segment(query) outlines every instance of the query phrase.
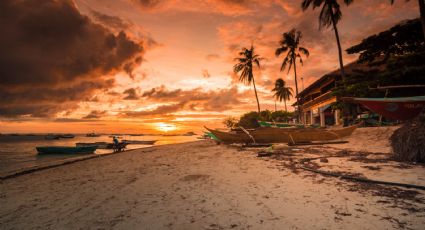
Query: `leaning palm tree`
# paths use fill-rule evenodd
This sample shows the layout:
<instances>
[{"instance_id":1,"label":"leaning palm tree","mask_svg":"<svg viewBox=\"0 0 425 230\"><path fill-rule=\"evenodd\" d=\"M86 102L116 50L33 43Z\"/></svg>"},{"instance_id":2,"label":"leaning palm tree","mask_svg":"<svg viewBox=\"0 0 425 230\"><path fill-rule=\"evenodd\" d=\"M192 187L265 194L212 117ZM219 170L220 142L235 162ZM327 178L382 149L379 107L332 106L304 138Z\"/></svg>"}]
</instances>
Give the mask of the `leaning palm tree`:
<instances>
[{"instance_id":1,"label":"leaning palm tree","mask_svg":"<svg viewBox=\"0 0 425 230\"><path fill-rule=\"evenodd\" d=\"M418 3L420 11L420 15L422 26L424 37L425 39L425 0L418 0ZM394 0L390 0L391 4L394 4ZM405 0L408 1L410 0Z\"/></svg>"},{"instance_id":2,"label":"leaning palm tree","mask_svg":"<svg viewBox=\"0 0 425 230\"><path fill-rule=\"evenodd\" d=\"M343 62L341 45L337 27L337 23L341 20L342 14L340 10L340 6L337 0L303 0L301 6L304 11L308 9L311 4L312 8L314 9L323 5L319 16L319 30L323 27L330 27L332 24L335 34L338 48L339 60L340 70L343 81L345 78L345 72L343 66ZM346 5L350 5L354 0L342 0Z\"/></svg>"},{"instance_id":3,"label":"leaning palm tree","mask_svg":"<svg viewBox=\"0 0 425 230\"><path fill-rule=\"evenodd\" d=\"M274 97L281 102L284 101L285 109L286 113L287 112L287 108L286 101L291 99L289 98L293 96L293 89L290 87L286 87L286 83L283 79L279 78L280 79L277 79L275 83L275 87L272 90L273 93L274 91Z\"/></svg>"},{"instance_id":4,"label":"leaning palm tree","mask_svg":"<svg viewBox=\"0 0 425 230\"><path fill-rule=\"evenodd\" d=\"M283 71L289 64L288 70L288 74L293 65L295 83L296 97L298 108L298 114L300 114L300 108L298 104L298 92L299 94L298 87L297 76L296 65L296 61L298 58L302 66L303 62L301 54L303 54L307 57L309 56L309 52L306 48L299 46L300 40L302 36L301 32L294 29L290 31L282 34L282 38L279 43L280 47L276 49L275 54L276 56L280 56L282 54L286 52L286 56L282 62L280 70Z\"/></svg>"},{"instance_id":5,"label":"leaning palm tree","mask_svg":"<svg viewBox=\"0 0 425 230\"><path fill-rule=\"evenodd\" d=\"M234 60L238 62L238 63L233 66L234 73L239 74L237 73L241 72L239 79L239 81L240 81L248 85L252 82L253 84L256 100L257 102L258 114L260 114L260 106L256 88L255 81L253 73L253 66L256 65L259 69L260 67L260 61L264 59L258 56L260 55L255 54L253 45L252 44L250 49L244 48L243 47L241 52L239 52L239 57L235 58Z\"/></svg>"}]
</instances>

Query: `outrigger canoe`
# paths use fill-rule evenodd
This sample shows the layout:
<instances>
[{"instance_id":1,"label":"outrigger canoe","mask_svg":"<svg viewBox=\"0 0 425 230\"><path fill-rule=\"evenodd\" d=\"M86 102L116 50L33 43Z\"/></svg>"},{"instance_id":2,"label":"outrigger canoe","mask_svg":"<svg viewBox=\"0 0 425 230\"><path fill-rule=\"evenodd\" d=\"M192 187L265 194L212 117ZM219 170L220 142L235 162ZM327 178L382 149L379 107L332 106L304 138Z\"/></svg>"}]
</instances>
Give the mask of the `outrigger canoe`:
<instances>
[{"instance_id":1,"label":"outrigger canoe","mask_svg":"<svg viewBox=\"0 0 425 230\"><path fill-rule=\"evenodd\" d=\"M97 146L84 146L78 147L60 146L46 146L42 147L36 147L38 153L43 154L74 154L83 153L85 154L94 153L94 152L97 148Z\"/></svg>"},{"instance_id":2,"label":"outrigger canoe","mask_svg":"<svg viewBox=\"0 0 425 230\"><path fill-rule=\"evenodd\" d=\"M255 143L297 143L317 141L328 141L337 139L351 135L357 127L357 125L347 127L338 129L310 128L302 128L286 129L267 127L263 127L247 131L248 132L236 131L232 131L228 132L206 128L210 132L218 139L218 142L227 143L253 143L255 139Z\"/></svg>"}]
</instances>

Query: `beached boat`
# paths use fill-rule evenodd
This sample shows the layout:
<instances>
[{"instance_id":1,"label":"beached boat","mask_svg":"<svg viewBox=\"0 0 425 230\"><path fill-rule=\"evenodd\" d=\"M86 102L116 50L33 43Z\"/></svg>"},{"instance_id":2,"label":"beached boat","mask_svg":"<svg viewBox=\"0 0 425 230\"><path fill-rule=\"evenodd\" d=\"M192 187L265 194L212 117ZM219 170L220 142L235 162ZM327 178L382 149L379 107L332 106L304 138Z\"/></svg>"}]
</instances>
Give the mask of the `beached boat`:
<instances>
[{"instance_id":1,"label":"beached boat","mask_svg":"<svg viewBox=\"0 0 425 230\"><path fill-rule=\"evenodd\" d=\"M84 154L93 153L97 148L97 146L88 146L80 147L60 146L44 146L42 147L36 147L38 153L43 154L71 154L86 153Z\"/></svg>"},{"instance_id":2,"label":"beached boat","mask_svg":"<svg viewBox=\"0 0 425 230\"><path fill-rule=\"evenodd\" d=\"M130 144L138 144L147 145L151 145L156 144L154 143L158 141L156 140L124 140L125 143Z\"/></svg>"},{"instance_id":3,"label":"beached boat","mask_svg":"<svg viewBox=\"0 0 425 230\"><path fill-rule=\"evenodd\" d=\"M85 135L87 136L85 137L99 137L102 135L94 133L89 133Z\"/></svg>"},{"instance_id":4,"label":"beached boat","mask_svg":"<svg viewBox=\"0 0 425 230\"><path fill-rule=\"evenodd\" d=\"M93 146L97 146L98 149L106 149L107 147L110 143L106 142L93 142L89 143L83 142L78 142L77 144L76 142L76 147Z\"/></svg>"},{"instance_id":5,"label":"beached boat","mask_svg":"<svg viewBox=\"0 0 425 230\"><path fill-rule=\"evenodd\" d=\"M417 96L415 97L410 97L388 98L341 98L345 101L361 104L370 110L376 113L381 115L386 118L394 120L409 120L415 118L425 107L425 96Z\"/></svg>"},{"instance_id":6,"label":"beached boat","mask_svg":"<svg viewBox=\"0 0 425 230\"><path fill-rule=\"evenodd\" d=\"M209 131L217 138L219 142L228 143L254 143L254 139L256 143L296 143L318 141L326 141L333 140L348 136L352 134L352 133L357 127L356 125L338 129L309 128L297 129L299 128L289 129L274 128L268 127L263 127L256 129L250 130L246 132L242 131L231 131L229 132L211 129L204 127Z\"/></svg>"}]
</instances>

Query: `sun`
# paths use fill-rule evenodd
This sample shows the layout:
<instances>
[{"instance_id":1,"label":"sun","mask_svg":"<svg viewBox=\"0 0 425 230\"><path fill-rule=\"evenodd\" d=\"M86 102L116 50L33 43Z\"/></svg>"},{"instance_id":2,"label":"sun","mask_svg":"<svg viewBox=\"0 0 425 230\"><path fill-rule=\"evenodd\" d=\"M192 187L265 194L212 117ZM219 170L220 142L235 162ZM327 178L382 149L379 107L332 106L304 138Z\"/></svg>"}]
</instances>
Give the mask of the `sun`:
<instances>
[{"instance_id":1,"label":"sun","mask_svg":"<svg viewBox=\"0 0 425 230\"><path fill-rule=\"evenodd\" d=\"M174 124L167 123L161 122L160 123L156 123L155 125L157 130L164 132L166 132L173 131L177 129L177 126Z\"/></svg>"}]
</instances>

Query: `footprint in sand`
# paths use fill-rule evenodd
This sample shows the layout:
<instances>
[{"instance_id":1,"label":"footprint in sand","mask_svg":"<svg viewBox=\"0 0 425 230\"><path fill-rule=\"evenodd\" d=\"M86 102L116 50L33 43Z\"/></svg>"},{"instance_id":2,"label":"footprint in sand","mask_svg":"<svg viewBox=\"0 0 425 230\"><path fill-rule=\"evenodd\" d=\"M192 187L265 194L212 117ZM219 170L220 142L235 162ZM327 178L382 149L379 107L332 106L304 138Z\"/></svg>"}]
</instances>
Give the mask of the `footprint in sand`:
<instances>
[{"instance_id":1,"label":"footprint in sand","mask_svg":"<svg viewBox=\"0 0 425 230\"><path fill-rule=\"evenodd\" d=\"M191 181L204 180L210 177L209 175L201 174L191 174L193 175L188 175L181 178L180 180L185 181Z\"/></svg>"}]
</instances>

